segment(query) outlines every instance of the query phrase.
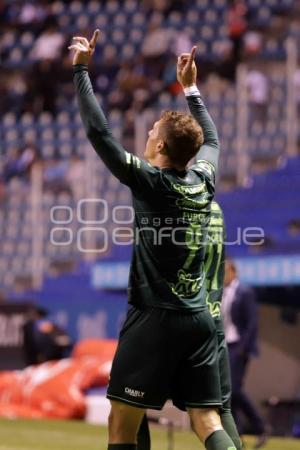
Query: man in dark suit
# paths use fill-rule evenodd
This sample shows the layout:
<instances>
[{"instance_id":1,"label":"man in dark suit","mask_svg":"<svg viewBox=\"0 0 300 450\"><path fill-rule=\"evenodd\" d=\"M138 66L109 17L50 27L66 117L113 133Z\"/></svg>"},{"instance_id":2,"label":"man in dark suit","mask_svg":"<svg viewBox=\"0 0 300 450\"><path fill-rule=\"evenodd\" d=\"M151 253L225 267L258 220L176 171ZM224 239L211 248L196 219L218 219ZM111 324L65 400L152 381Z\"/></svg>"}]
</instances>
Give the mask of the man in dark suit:
<instances>
[{"instance_id":1,"label":"man in dark suit","mask_svg":"<svg viewBox=\"0 0 300 450\"><path fill-rule=\"evenodd\" d=\"M243 390L243 384L249 361L252 356L257 355L257 339L258 315L255 294L252 288L243 285L239 282L236 268L232 260L227 260L225 264L225 268L224 291L221 305L226 339L228 346L231 369L232 387L232 412L241 435L242 433L240 418L240 412L247 418L252 430L258 437L255 447L257 449L262 447L265 443L267 439L266 427L264 422L256 410L250 399Z\"/></svg>"}]
</instances>

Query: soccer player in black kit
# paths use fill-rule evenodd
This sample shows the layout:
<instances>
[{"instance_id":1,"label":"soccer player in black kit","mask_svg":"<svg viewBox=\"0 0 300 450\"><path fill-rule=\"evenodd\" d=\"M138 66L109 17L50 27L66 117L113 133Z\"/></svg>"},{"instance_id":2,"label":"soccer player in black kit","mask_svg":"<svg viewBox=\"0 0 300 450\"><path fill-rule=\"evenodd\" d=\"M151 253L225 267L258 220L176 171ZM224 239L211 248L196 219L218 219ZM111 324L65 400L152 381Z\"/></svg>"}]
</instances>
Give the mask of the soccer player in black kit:
<instances>
[{"instance_id":1,"label":"soccer player in black kit","mask_svg":"<svg viewBox=\"0 0 300 450\"><path fill-rule=\"evenodd\" d=\"M216 328L206 304L206 288L204 267L206 228L209 221L220 148L216 129L196 86L197 69L194 60L196 46L191 52L180 57L178 63L178 77L183 87L192 116L174 111L164 112L149 133L143 160L125 151L112 135L102 110L95 98L88 74L88 63L94 51L99 32L97 29L90 41L83 37L76 37L69 49L74 49L74 81L82 120L88 137L99 156L114 175L131 189L135 214L134 232L135 236L128 291L129 308L126 320L120 333L118 346L113 363L107 395L111 402L108 450L135 450L137 431L147 408L161 409L168 398L172 399L175 405L184 407L188 411L193 429L207 450L237 450L222 426L219 412L222 402L218 364L218 348ZM188 163L197 155L197 162L188 168Z\"/></svg>"},{"instance_id":2,"label":"soccer player in black kit","mask_svg":"<svg viewBox=\"0 0 300 450\"><path fill-rule=\"evenodd\" d=\"M234 443L237 450L242 450L242 445L231 411L231 381L229 357L221 315L220 307L222 299L224 280L225 256L225 245L226 237L224 219L222 211L217 202L213 201L211 205L211 213L209 223L207 229L207 236L204 266L207 293L206 302L216 327L218 340L218 355L219 371L222 399L222 408L220 408L220 414L223 427ZM145 415L140 427L137 438L137 450L150 450L151 446L150 433L146 415Z\"/></svg>"}]
</instances>

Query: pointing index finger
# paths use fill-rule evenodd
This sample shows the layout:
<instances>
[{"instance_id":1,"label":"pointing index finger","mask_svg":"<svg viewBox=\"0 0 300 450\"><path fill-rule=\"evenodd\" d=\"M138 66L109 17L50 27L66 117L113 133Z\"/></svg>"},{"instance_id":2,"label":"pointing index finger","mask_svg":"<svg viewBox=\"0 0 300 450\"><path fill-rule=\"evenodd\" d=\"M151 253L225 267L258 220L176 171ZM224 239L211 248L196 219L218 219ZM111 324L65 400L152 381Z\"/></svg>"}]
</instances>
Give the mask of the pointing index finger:
<instances>
[{"instance_id":1,"label":"pointing index finger","mask_svg":"<svg viewBox=\"0 0 300 450\"><path fill-rule=\"evenodd\" d=\"M98 29L96 29L93 34L92 39L90 41L90 47L94 48L96 44L99 34L100 34L100 30Z\"/></svg>"},{"instance_id":2,"label":"pointing index finger","mask_svg":"<svg viewBox=\"0 0 300 450\"><path fill-rule=\"evenodd\" d=\"M188 67L191 67L193 62L194 62L195 55L197 47L195 46L193 46L191 50L191 52L189 56L188 63Z\"/></svg>"}]
</instances>

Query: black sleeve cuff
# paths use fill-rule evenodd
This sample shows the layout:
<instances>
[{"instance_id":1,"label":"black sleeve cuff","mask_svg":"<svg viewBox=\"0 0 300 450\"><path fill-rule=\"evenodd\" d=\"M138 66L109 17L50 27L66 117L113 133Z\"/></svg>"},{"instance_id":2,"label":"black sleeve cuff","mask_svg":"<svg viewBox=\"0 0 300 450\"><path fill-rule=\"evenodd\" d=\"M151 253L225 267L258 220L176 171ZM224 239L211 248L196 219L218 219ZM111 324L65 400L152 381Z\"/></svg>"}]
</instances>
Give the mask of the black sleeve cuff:
<instances>
[{"instance_id":1,"label":"black sleeve cuff","mask_svg":"<svg viewBox=\"0 0 300 450\"><path fill-rule=\"evenodd\" d=\"M73 73L75 74L82 71L86 71L87 73L88 69L88 66L83 64L75 64L77 65L73 65Z\"/></svg>"}]
</instances>

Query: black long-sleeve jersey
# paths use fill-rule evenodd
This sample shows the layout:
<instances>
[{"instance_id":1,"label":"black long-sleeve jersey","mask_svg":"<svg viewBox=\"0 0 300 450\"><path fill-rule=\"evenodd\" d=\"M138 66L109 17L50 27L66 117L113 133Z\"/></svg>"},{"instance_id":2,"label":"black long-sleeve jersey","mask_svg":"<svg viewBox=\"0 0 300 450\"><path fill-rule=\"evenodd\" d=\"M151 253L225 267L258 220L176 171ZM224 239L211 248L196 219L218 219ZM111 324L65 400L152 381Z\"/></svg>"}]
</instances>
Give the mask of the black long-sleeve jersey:
<instances>
[{"instance_id":1,"label":"black long-sleeve jersey","mask_svg":"<svg viewBox=\"0 0 300 450\"><path fill-rule=\"evenodd\" d=\"M126 151L112 135L103 112L94 95L86 66L78 65L74 67L74 79L82 120L88 137L97 153L108 168L119 180L131 189L135 214L134 233L135 237L128 289L129 303L137 306L142 305L177 310L200 310L206 307L206 288L204 266L206 231L210 216L211 202L214 195L215 177L219 153L219 143L216 128L200 96L196 94L186 98L191 112L203 129L204 141L198 154L196 163L182 172L170 168L160 169Z\"/></svg>"}]
</instances>

